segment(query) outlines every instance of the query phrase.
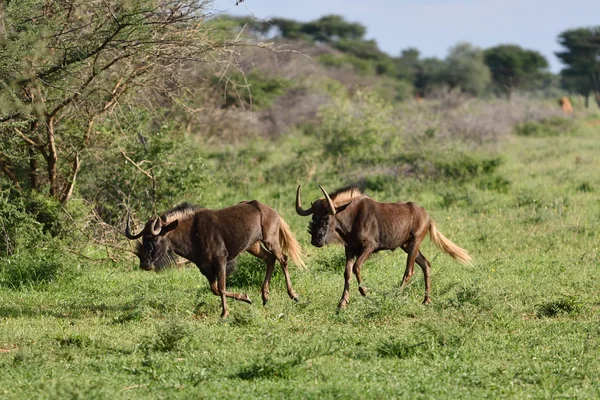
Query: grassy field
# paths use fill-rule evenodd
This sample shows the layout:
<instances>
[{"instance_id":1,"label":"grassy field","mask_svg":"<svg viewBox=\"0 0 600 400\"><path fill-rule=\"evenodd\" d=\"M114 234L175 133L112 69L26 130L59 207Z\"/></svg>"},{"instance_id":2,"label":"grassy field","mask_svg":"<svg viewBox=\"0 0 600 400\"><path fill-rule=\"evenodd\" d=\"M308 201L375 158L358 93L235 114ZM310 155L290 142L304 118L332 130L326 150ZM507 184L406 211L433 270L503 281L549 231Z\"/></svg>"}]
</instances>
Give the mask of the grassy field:
<instances>
[{"instance_id":1,"label":"grassy field","mask_svg":"<svg viewBox=\"0 0 600 400\"><path fill-rule=\"evenodd\" d=\"M432 261L432 306L422 306L423 278L419 268L406 291L398 292L406 257L401 251L375 254L362 270L369 297L361 297L353 280L349 307L338 314L335 310L343 288L343 248L335 246L319 249L308 247L307 221L294 213L295 185L279 183L249 188L242 194L269 203L285 217L307 251L307 272L292 268L292 280L301 300L297 304L288 299L282 275L278 270L272 284L270 302L263 308L259 293L265 267L245 255L239 259L237 272L228 280L228 287L249 293L255 304L230 301L230 318L220 320L220 300L211 294L207 282L195 268L175 269L156 274L138 270L136 262L120 265L90 262L78 265L74 273L40 288L0 289L0 398L232 398L238 396L246 398L600 398L600 125L593 125L586 134L546 137L510 136L500 144L499 154L504 161L497 171L499 178L452 186L443 181L398 180L372 196L381 201L416 201L430 212L442 233L474 255L475 266L465 267L438 251L427 238L422 252ZM233 188L217 195L231 203L244 199ZM305 202L320 196L316 185L304 185Z\"/></svg>"}]
</instances>

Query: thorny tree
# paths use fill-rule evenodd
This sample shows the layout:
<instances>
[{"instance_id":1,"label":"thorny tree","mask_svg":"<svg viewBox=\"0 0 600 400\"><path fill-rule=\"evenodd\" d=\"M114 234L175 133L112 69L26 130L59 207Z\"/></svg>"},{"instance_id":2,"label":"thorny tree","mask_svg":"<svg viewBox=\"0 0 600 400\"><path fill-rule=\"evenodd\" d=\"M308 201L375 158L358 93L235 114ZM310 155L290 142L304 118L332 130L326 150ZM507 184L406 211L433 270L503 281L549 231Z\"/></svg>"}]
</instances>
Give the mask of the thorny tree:
<instances>
[{"instance_id":1,"label":"thorny tree","mask_svg":"<svg viewBox=\"0 0 600 400\"><path fill-rule=\"evenodd\" d=\"M98 135L94 125L105 114L110 112L126 94L150 87L170 87L162 84L175 76L178 65L206 59L209 54L233 43L216 42L203 23L209 12L209 1L187 0L5 0L0 2L0 162L1 180L9 179L18 190L29 189L43 191L64 204L72 194L84 152L93 147Z\"/></svg>"}]
</instances>

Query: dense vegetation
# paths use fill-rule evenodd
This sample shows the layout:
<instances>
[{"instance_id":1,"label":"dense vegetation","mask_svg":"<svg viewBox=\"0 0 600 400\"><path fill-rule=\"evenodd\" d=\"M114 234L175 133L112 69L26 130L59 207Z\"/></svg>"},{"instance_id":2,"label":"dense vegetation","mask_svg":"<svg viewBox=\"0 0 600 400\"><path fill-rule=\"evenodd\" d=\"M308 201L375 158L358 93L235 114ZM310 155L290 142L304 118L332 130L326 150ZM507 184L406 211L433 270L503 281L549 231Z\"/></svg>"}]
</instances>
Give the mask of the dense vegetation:
<instances>
[{"instance_id":1,"label":"dense vegetation","mask_svg":"<svg viewBox=\"0 0 600 400\"><path fill-rule=\"evenodd\" d=\"M321 55L318 60L327 65L352 65L359 74L386 76L403 83L395 83L405 90L398 93L400 98L407 95L406 86L412 88L415 93L422 96L442 86L457 88L474 95L480 95L490 92L507 94L509 98L513 91L531 91L556 97L560 88L583 95L588 106L588 99L591 94L600 102L600 28L596 27L568 30L559 34L558 40L563 49L556 54L566 66L558 77L548 71L548 62L544 56L535 50L524 49L517 44L505 44L486 49L478 49L467 43L460 43L451 49L446 59L428 58L422 59L418 49L410 48L402 50L398 56L391 56L379 50L376 41L365 39L366 28L359 23L346 21L342 16L328 15L306 23L280 18L264 21L257 21L251 18L223 18L262 36L305 41L310 43L325 44L341 52Z\"/></svg>"},{"instance_id":2,"label":"dense vegetation","mask_svg":"<svg viewBox=\"0 0 600 400\"><path fill-rule=\"evenodd\" d=\"M576 54L563 76L578 76L582 98L572 96L575 115L564 115L550 94L565 94L537 53L511 45L482 50L458 43L444 60L422 60L416 48L392 58L364 39L364 26L331 16L307 24L277 19L273 24L285 41L263 44L273 28L249 27L240 35L238 18L209 19L204 5L193 1L63 2L7 1L0 6L0 289L0 398L133 398L250 396L274 398L515 397L597 397L600 366L598 361L599 273L599 114L593 103L585 110L584 77L597 73L574 39L598 32L590 28L562 34L566 48ZM300 303L288 300L281 272L275 274L267 307L258 305L264 266L249 256L243 255L227 287L249 293L255 304L230 301L231 315L225 322L219 318L219 302L195 267L186 264L154 274L139 270L133 244L122 236L128 211L138 229L150 216L185 200L218 209L246 199L258 199L274 207L287 220L306 251L308 271L292 268L292 278ZM429 211L443 233L475 256L475 267L463 267L426 242L423 250L433 264L433 305L422 307L423 281L419 270L404 293L398 291L406 256L400 252L379 253L362 269L370 297L361 298L353 281L349 308L336 315L335 308L342 290L343 250L338 246L317 249L308 245L307 220L294 213L295 188L302 183L306 202L319 196L318 183L330 190L357 181L378 201L415 201Z\"/></svg>"}]
</instances>

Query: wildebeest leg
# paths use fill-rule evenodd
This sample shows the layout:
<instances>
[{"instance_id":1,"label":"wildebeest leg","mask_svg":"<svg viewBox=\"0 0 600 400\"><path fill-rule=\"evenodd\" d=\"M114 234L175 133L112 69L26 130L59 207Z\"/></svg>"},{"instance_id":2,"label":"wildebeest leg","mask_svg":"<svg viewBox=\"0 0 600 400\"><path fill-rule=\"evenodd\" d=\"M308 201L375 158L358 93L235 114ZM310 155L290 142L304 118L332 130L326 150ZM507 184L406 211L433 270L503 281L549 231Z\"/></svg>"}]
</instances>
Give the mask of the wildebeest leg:
<instances>
[{"instance_id":1,"label":"wildebeest leg","mask_svg":"<svg viewBox=\"0 0 600 400\"><path fill-rule=\"evenodd\" d=\"M431 304L430 293L430 288L431 284L430 279L430 263L419 250L418 255L416 259L416 263L420 266L424 274L425 288L425 296L423 304Z\"/></svg>"},{"instance_id":2,"label":"wildebeest leg","mask_svg":"<svg viewBox=\"0 0 600 400\"><path fill-rule=\"evenodd\" d=\"M356 262L353 261L353 257L349 258L347 257L346 263L345 274L344 272L345 282L344 289L342 297L339 303L338 308L342 308L346 306L349 300L349 290L350 282L352 271L359 271L357 275L358 280L360 275L360 269L362 265L370 256L373 252L373 248L367 247L362 250L360 255L357 258ZM349 255L349 250L347 250L346 254Z\"/></svg>"},{"instance_id":3,"label":"wildebeest leg","mask_svg":"<svg viewBox=\"0 0 600 400\"><path fill-rule=\"evenodd\" d=\"M266 262L267 268L265 278L262 287L262 294L263 306L267 303L269 295L269 287L271 278L273 273L276 260L275 256L264 249L260 246L260 242L255 242L247 251L251 254L260 259Z\"/></svg>"},{"instance_id":4,"label":"wildebeest leg","mask_svg":"<svg viewBox=\"0 0 600 400\"><path fill-rule=\"evenodd\" d=\"M287 256L283 252L278 241L272 242L265 240L263 243L268 251L270 251L276 258L280 264L283 272L286 283L287 292L290 298L295 301L298 301L298 296L294 290L292 286L290 275L288 269Z\"/></svg>"},{"instance_id":5,"label":"wildebeest leg","mask_svg":"<svg viewBox=\"0 0 600 400\"><path fill-rule=\"evenodd\" d=\"M425 281L426 295L423 303L428 304L431 302L429 297L430 283L430 271L428 262L420 252L420 246L427 232L425 229L423 232L418 232L413 239L403 245L402 248L407 254L407 263L400 290L403 290L410 280L414 273L414 263L419 260L418 264L420 265L423 270L425 277Z\"/></svg>"},{"instance_id":6,"label":"wildebeest leg","mask_svg":"<svg viewBox=\"0 0 600 400\"><path fill-rule=\"evenodd\" d=\"M366 290L367 289L362 286L362 280L360 272L360 267L357 268L353 258L355 258L354 254L350 248L346 247L345 252L347 263L349 260L352 264L352 270L356 277L357 278L358 286L359 291L362 296L366 296L367 294Z\"/></svg>"},{"instance_id":7,"label":"wildebeest leg","mask_svg":"<svg viewBox=\"0 0 600 400\"><path fill-rule=\"evenodd\" d=\"M252 302L248 295L246 293L242 293L232 292L225 291L225 296L237 300L243 301L249 304L252 304ZM210 282L210 287L213 294L217 296L221 296L217 286L217 280L215 280Z\"/></svg>"},{"instance_id":8,"label":"wildebeest leg","mask_svg":"<svg viewBox=\"0 0 600 400\"><path fill-rule=\"evenodd\" d=\"M402 245L402 249L407 253L407 262L406 267L400 288L401 292L410 280L414 272L412 267L414 266L414 260L412 265L410 262L411 256L414 250L414 239L409 240L411 241Z\"/></svg>"},{"instance_id":9,"label":"wildebeest leg","mask_svg":"<svg viewBox=\"0 0 600 400\"><path fill-rule=\"evenodd\" d=\"M218 291L221 298L222 306L222 312L221 317L225 319L228 315L228 311L226 297L226 261L227 260L223 259L218 262L217 271Z\"/></svg>"}]
</instances>

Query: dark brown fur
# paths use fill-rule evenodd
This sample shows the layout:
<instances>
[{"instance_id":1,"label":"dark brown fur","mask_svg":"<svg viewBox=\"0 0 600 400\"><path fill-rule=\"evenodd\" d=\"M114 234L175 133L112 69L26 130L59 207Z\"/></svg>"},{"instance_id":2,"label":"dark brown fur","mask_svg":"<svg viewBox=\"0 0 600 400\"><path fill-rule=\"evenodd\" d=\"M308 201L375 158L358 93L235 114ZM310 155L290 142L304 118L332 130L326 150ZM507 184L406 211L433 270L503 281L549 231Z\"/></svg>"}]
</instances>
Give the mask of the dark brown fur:
<instances>
[{"instance_id":1,"label":"dark brown fur","mask_svg":"<svg viewBox=\"0 0 600 400\"><path fill-rule=\"evenodd\" d=\"M428 232L434 243L441 249L462 263L471 264L471 258L468 253L443 236L438 230L426 211L412 202L380 203L367 196L357 187L353 186L335 191L330 197L322 187L325 198L315 201L308 210L302 210L300 198L300 187L298 187L296 204L298 215L312 215L309 231L312 237L311 243L318 248L333 242L340 241L344 244L346 257L345 284L339 307L345 307L349 299L349 285L352 272L356 275L360 292L364 297L367 290L363 287L360 273L362 265L374 252L401 248L408 254L406 268L401 286L401 290L407 285L412 276L415 261L422 269L425 277L425 304L430 303L430 264L420 251L421 243Z\"/></svg>"},{"instance_id":2,"label":"dark brown fur","mask_svg":"<svg viewBox=\"0 0 600 400\"><path fill-rule=\"evenodd\" d=\"M289 297L297 301L297 295L292 287L287 265L287 253L299 267L304 267L301 248L284 220L270 207L257 201L246 201L231 207L215 210L199 208L185 203L165 213L158 218L149 220L142 231L136 235L130 234L128 221L126 236L131 239L144 238L137 252L140 262L140 268L149 270L172 252L195 263L209 282L213 293L221 297L222 303L222 318L228 315L226 297L252 303L246 293L226 292L226 276L231 272L234 260L239 254L245 251L265 261L267 265L266 275L262 288L263 305L268 299L270 282L276 260L280 262L285 278Z\"/></svg>"}]
</instances>

